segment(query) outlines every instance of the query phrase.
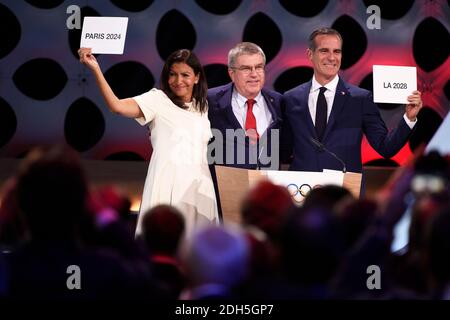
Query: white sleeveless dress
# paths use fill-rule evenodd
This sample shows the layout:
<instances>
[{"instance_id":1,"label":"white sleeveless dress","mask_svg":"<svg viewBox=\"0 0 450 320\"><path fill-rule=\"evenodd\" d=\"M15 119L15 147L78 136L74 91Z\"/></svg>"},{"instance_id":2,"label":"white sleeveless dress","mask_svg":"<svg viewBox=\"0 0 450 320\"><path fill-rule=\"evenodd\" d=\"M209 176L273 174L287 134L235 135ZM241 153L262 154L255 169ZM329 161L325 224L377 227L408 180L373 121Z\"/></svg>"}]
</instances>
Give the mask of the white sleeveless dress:
<instances>
[{"instance_id":1,"label":"white sleeveless dress","mask_svg":"<svg viewBox=\"0 0 450 320\"><path fill-rule=\"evenodd\" d=\"M210 223L219 224L218 212L214 188L207 162L207 148L208 142L212 135L207 113L202 114L192 109L192 102L187 109L181 109L172 102L162 90L153 89L143 94L132 98L138 103L144 117L135 119L140 125L148 125L151 132L150 138L153 150L144 187L137 225L136 234L140 234L142 221L145 214L150 208L160 204L166 204L175 206L184 214L186 226L185 234L188 238L196 228Z\"/></svg>"}]
</instances>

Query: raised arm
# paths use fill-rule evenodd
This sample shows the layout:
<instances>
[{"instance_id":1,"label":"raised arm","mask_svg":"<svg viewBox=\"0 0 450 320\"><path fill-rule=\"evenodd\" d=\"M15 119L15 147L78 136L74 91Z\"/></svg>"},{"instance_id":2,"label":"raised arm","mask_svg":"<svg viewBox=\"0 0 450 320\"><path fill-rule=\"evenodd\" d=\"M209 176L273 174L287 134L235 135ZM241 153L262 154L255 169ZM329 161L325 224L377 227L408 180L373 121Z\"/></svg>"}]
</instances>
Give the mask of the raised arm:
<instances>
[{"instance_id":1,"label":"raised arm","mask_svg":"<svg viewBox=\"0 0 450 320\"><path fill-rule=\"evenodd\" d=\"M78 53L80 58L80 62L87 66L93 73L95 77L97 84L104 99L110 111L130 118L138 118L143 116L143 114L137 103L134 99L130 98L120 99L115 95L105 78L97 61L95 57L91 52L91 48L79 48Z\"/></svg>"}]
</instances>

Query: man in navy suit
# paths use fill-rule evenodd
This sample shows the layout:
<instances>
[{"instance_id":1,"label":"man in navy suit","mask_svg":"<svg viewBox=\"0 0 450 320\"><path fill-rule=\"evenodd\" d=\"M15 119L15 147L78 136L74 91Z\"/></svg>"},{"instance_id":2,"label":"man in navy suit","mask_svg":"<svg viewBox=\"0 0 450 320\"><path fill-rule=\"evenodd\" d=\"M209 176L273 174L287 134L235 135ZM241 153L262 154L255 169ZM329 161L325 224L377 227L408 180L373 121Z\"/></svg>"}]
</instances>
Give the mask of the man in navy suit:
<instances>
[{"instance_id":1,"label":"man in navy suit","mask_svg":"<svg viewBox=\"0 0 450 320\"><path fill-rule=\"evenodd\" d=\"M308 59L312 62L314 73L312 80L288 91L284 95L285 111L285 119L283 135L283 141L290 147L287 154L293 155L290 170L307 171L321 171L325 169L343 170L344 165L327 151L331 151L345 164L347 171L362 172L361 147L361 141L364 133L373 148L384 157L392 157L404 146L417 120L416 116L422 106L421 95L420 91L414 91L408 98L404 116L393 131L389 133L370 92L353 85L347 83L338 76L342 55L342 37L336 30L328 28L322 28L315 31L310 35L307 53Z\"/></svg>"},{"instance_id":2,"label":"man in navy suit","mask_svg":"<svg viewBox=\"0 0 450 320\"><path fill-rule=\"evenodd\" d=\"M261 48L253 43L243 41L230 50L228 56L228 72L232 82L228 84L207 90L209 107L208 114L215 139L209 146L212 151L215 164L221 164L240 168L253 169L261 167L268 169L279 169L279 141L282 119L280 104L282 97L279 93L264 89L266 57Z\"/></svg>"}]
</instances>

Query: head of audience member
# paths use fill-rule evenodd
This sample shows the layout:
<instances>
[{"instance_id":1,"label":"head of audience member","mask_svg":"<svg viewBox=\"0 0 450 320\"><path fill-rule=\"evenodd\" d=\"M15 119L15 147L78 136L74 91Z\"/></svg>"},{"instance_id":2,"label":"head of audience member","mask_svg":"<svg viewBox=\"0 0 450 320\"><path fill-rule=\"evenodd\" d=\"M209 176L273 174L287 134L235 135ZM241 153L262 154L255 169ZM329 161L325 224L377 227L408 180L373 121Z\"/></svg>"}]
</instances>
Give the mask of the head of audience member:
<instances>
[{"instance_id":1,"label":"head of audience member","mask_svg":"<svg viewBox=\"0 0 450 320\"><path fill-rule=\"evenodd\" d=\"M17 178L17 193L18 205L22 213L30 235L32 239L73 239L79 232L78 228L85 215L85 202L87 195L87 185L77 152L67 146L55 146L48 148L39 148L32 150L20 165Z\"/></svg>"},{"instance_id":2,"label":"head of audience member","mask_svg":"<svg viewBox=\"0 0 450 320\"><path fill-rule=\"evenodd\" d=\"M420 251L424 246L426 231L429 223L438 211L449 202L450 198L448 179L450 173L448 161L437 152L433 151L418 158L414 165L414 173L411 182L411 189L415 197L415 200L412 212L411 222L409 230L409 250L413 250Z\"/></svg>"},{"instance_id":3,"label":"head of audience member","mask_svg":"<svg viewBox=\"0 0 450 320\"><path fill-rule=\"evenodd\" d=\"M26 233L25 226L18 207L16 192L16 178L12 177L6 181L2 188L2 198L0 204L0 245L12 246L13 247L21 242L24 238Z\"/></svg>"},{"instance_id":4,"label":"head of audience member","mask_svg":"<svg viewBox=\"0 0 450 320\"><path fill-rule=\"evenodd\" d=\"M311 33L308 44L307 55L308 59L311 61L314 71L314 75L316 79L321 85L325 85L334 79L340 70L342 55L342 44L343 42L342 37L338 31L330 28L319 28Z\"/></svg>"},{"instance_id":5,"label":"head of audience member","mask_svg":"<svg viewBox=\"0 0 450 320\"><path fill-rule=\"evenodd\" d=\"M430 221L432 221L435 215L445 207L450 201L449 197L443 197L442 194L438 196L428 193L417 198L412 208L411 221L409 229L409 238L408 251L420 251L424 249L426 238L426 234L429 227Z\"/></svg>"},{"instance_id":6,"label":"head of audience member","mask_svg":"<svg viewBox=\"0 0 450 320\"><path fill-rule=\"evenodd\" d=\"M368 199L355 199L351 197L347 197L347 198L339 202L335 208L335 211L342 234L345 250L351 249L361 237L369 226L373 223L376 217L378 207L375 201Z\"/></svg>"},{"instance_id":7,"label":"head of audience member","mask_svg":"<svg viewBox=\"0 0 450 320\"><path fill-rule=\"evenodd\" d=\"M249 249L247 240L244 234L240 229L210 225L197 231L194 235L185 252L185 266L188 278L192 288L209 285L221 286L231 290L245 280L248 271L249 255Z\"/></svg>"},{"instance_id":8,"label":"head of audience member","mask_svg":"<svg viewBox=\"0 0 450 320\"><path fill-rule=\"evenodd\" d=\"M318 207L321 207L326 209L332 211L334 210L336 205L341 201L347 198L353 198L353 197L349 190L343 187L334 185L326 185L319 188L315 188L310 191L307 195L303 203L303 207L306 209Z\"/></svg>"},{"instance_id":9,"label":"head of audience member","mask_svg":"<svg viewBox=\"0 0 450 320\"><path fill-rule=\"evenodd\" d=\"M166 60L161 73L160 80L160 88L172 101L175 104L181 108L186 109L188 108L184 105L194 100L193 108L202 113L207 112L207 86L206 77L202 66L198 58L192 51L185 49L181 49L172 53Z\"/></svg>"},{"instance_id":10,"label":"head of audience member","mask_svg":"<svg viewBox=\"0 0 450 320\"><path fill-rule=\"evenodd\" d=\"M144 216L142 224L142 230L141 237L146 244L152 255L162 255L175 256L178 249L180 240L184 232L185 226L184 217L178 209L172 206L166 205L159 205L150 209Z\"/></svg>"},{"instance_id":11,"label":"head of audience member","mask_svg":"<svg viewBox=\"0 0 450 320\"><path fill-rule=\"evenodd\" d=\"M98 214L104 209L107 208L113 210L116 214L118 219L123 221L127 221L130 215L131 202L128 196L127 196L120 190L115 186L111 185L107 185L99 188L92 192L90 196L90 209Z\"/></svg>"},{"instance_id":12,"label":"head of audience member","mask_svg":"<svg viewBox=\"0 0 450 320\"><path fill-rule=\"evenodd\" d=\"M282 230L281 243L281 256L283 268L286 276L293 283L308 288L319 286L326 286L338 268L342 251L342 239L334 215L328 210L324 208L311 208L307 209L300 207L294 207L290 212Z\"/></svg>"},{"instance_id":13,"label":"head of audience member","mask_svg":"<svg viewBox=\"0 0 450 320\"><path fill-rule=\"evenodd\" d=\"M443 289L446 285L450 284L450 206L447 205L444 209L440 210L432 219L427 235L427 247L429 266L432 282L431 288L438 291Z\"/></svg>"},{"instance_id":14,"label":"head of audience member","mask_svg":"<svg viewBox=\"0 0 450 320\"><path fill-rule=\"evenodd\" d=\"M414 176L411 182L411 188L417 198L424 195L432 195L435 197L448 197L450 193L449 185L450 169L450 165L448 160L436 151L433 151L418 158L414 166Z\"/></svg>"},{"instance_id":15,"label":"head of audience member","mask_svg":"<svg viewBox=\"0 0 450 320\"><path fill-rule=\"evenodd\" d=\"M290 194L285 187L276 185L269 181L261 181L253 188L249 192L244 199L241 208L241 214L244 225L256 227L266 233L267 235L272 241L278 237L281 226L286 216L286 212L293 204Z\"/></svg>"},{"instance_id":16,"label":"head of audience member","mask_svg":"<svg viewBox=\"0 0 450 320\"><path fill-rule=\"evenodd\" d=\"M249 42L240 42L228 52L228 72L230 77L233 82L235 89L239 94L248 99L254 99L259 94L265 83L265 70L266 58L262 49L256 44Z\"/></svg>"},{"instance_id":17,"label":"head of audience member","mask_svg":"<svg viewBox=\"0 0 450 320\"><path fill-rule=\"evenodd\" d=\"M9 274L6 260L3 254L0 254L0 298L4 298L7 296L9 288Z\"/></svg>"}]
</instances>

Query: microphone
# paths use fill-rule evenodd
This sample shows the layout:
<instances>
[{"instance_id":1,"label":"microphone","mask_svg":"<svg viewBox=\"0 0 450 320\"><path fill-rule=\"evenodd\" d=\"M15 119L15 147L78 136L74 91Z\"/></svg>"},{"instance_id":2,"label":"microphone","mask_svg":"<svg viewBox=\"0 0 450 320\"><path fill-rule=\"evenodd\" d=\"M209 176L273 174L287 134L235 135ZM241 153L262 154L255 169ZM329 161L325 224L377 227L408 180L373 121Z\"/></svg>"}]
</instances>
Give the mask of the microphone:
<instances>
[{"instance_id":1,"label":"microphone","mask_svg":"<svg viewBox=\"0 0 450 320\"><path fill-rule=\"evenodd\" d=\"M322 143L313 137L310 137L310 140L319 150L324 151L331 155L341 163L343 167L342 171L344 172L342 173L346 173L346 166L343 160L338 157L337 155L326 148L323 143Z\"/></svg>"},{"instance_id":2,"label":"microphone","mask_svg":"<svg viewBox=\"0 0 450 320\"><path fill-rule=\"evenodd\" d=\"M262 146L257 159L257 170L260 170L260 160L259 160L261 156L263 149L264 151L264 146Z\"/></svg>"}]
</instances>

